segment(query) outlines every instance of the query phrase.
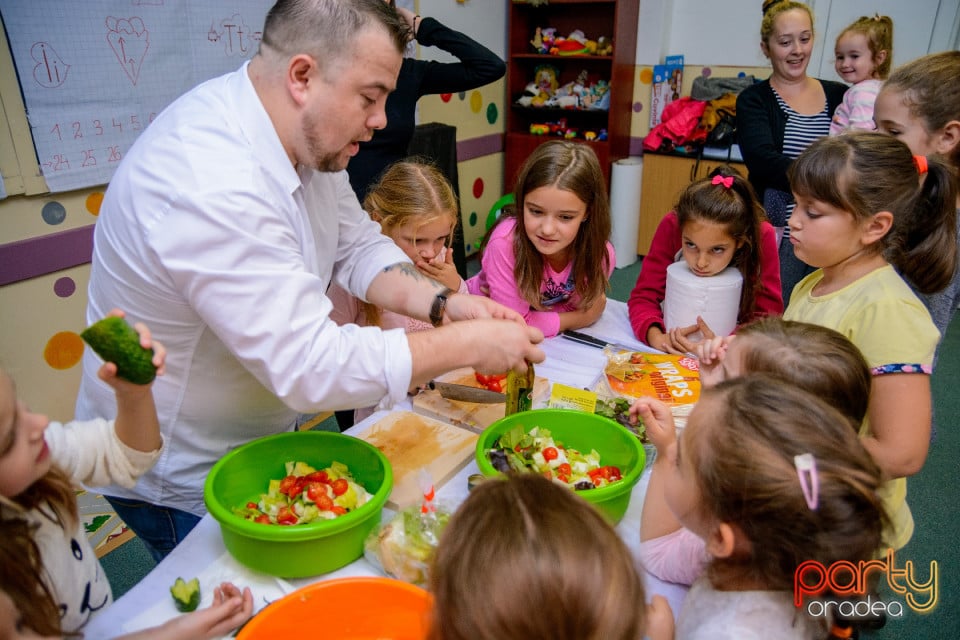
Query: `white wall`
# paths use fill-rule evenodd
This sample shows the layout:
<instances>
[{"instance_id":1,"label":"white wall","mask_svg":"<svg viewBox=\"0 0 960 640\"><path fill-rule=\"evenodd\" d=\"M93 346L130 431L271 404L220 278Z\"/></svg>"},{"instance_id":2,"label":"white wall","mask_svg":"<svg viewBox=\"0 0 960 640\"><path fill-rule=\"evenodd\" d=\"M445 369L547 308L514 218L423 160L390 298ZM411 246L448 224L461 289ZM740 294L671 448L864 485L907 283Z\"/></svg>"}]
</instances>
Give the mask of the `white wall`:
<instances>
[{"instance_id":1,"label":"white wall","mask_svg":"<svg viewBox=\"0 0 960 640\"><path fill-rule=\"evenodd\" d=\"M659 24L640 24L641 31L656 39L656 31L667 34L659 55L684 54L686 64L701 65L761 66L768 64L759 47L762 0L642 0L642 11L655 12L644 5L668 5L669 19ZM811 74L830 79L838 79L833 69L833 51L836 35L857 17L878 12L894 19L894 64L906 62L927 53L957 48L960 31L960 0L809 0L809 4L815 15L816 44L810 67ZM642 57L638 47L638 64L653 64L661 60L652 60L646 50Z\"/></svg>"},{"instance_id":2,"label":"white wall","mask_svg":"<svg viewBox=\"0 0 960 640\"><path fill-rule=\"evenodd\" d=\"M461 3L454 0L418 0L417 5L419 15L433 17L449 28L462 32L491 50L502 58L506 57L506 33L507 5L504 0L467 0ZM454 57L431 47L421 49L421 58L448 62L456 61Z\"/></svg>"}]
</instances>

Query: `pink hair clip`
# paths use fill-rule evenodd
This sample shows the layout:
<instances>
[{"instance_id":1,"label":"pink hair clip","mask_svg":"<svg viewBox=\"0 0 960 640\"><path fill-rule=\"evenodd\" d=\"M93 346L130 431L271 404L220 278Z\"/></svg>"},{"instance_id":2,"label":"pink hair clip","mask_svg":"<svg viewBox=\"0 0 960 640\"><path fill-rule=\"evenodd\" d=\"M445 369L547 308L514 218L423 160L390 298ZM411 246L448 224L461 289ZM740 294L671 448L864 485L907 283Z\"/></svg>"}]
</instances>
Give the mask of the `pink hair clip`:
<instances>
[{"instance_id":1,"label":"pink hair clip","mask_svg":"<svg viewBox=\"0 0 960 640\"><path fill-rule=\"evenodd\" d=\"M818 502L819 482L817 470L816 461L812 454L806 453L794 456L794 461L801 489L809 509L813 511L818 509Z\"/></svg>"},{"instance_id":2,"label":"pink hair clip","mask_svg":"<svg viewBox=\"0 0 960 640\"><path fill-rule=\"evenodd\" d=\"M721 185L728 189L732 188L734 180L733 176L723 176L718 174L713 177L711 183L714 185Z\"/></svg>"}]
</instances>

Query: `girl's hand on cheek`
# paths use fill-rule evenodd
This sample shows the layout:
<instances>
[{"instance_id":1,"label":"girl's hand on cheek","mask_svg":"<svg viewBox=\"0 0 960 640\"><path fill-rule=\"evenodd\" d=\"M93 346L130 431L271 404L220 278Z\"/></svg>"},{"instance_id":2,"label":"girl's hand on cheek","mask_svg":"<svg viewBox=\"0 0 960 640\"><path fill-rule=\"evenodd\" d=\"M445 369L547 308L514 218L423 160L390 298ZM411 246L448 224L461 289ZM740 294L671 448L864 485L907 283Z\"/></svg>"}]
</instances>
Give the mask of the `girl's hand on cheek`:
<instances>
[{"instance_id":1,"label":"girl's hand on cheek","mask_svg":"<svg viewBox=\"0 0 960 640\"><path fill-rule=\"evenodd\" d=\"M416 266L419 271L426 276L436 280L453 291L458 291L462 280L453 262L453 253L449 248L444 251L443 260L427 261L421 259L416 262Z\"/></svg>"}]
</instances>

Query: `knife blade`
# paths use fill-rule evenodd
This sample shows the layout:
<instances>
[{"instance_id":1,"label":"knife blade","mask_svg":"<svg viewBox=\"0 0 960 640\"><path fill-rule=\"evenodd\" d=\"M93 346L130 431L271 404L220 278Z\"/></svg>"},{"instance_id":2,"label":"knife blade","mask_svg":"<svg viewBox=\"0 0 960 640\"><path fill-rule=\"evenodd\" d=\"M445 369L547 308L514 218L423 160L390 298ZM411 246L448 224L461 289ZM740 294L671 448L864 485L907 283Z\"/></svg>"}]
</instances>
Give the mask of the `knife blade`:
<instances>
[{"instance_id":1,"label":"knife blade","mask_svg":"<svg viewBox=\"0 0 960 640\"><path fill-rule=\"evenodd\" d=\"M438 391L443 398L454 400L486 404L499 403L504 403L507 395L481 388L451 383L440 382L434 380L427 383L427 388Z\"/></svg>"}]
</instances>

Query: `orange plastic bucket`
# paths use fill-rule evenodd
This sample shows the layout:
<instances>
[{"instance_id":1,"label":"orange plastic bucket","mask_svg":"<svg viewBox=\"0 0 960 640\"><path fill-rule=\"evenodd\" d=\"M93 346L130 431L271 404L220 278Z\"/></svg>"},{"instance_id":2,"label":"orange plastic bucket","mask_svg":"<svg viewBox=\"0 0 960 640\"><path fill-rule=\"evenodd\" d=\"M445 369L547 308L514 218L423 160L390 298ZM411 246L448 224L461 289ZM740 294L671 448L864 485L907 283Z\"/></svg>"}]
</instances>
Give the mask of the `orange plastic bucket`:
<instances>
[{"instance_id":1,"label":"orange plastic bucket","mask_svg":"<svg viewBox=\"0 0 960 640\"><path fill-rule=\"evenodd\" d=\"M423 640L426 636L433 599L428 592L414 585L394 579L377 577L356 577L321 581L302 588L270 604L254 617L242 628L237 636L239 640L251 640L308 637L347 640Z\"/></svg>"}]
</instances>

